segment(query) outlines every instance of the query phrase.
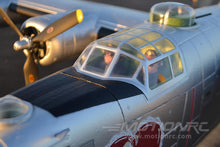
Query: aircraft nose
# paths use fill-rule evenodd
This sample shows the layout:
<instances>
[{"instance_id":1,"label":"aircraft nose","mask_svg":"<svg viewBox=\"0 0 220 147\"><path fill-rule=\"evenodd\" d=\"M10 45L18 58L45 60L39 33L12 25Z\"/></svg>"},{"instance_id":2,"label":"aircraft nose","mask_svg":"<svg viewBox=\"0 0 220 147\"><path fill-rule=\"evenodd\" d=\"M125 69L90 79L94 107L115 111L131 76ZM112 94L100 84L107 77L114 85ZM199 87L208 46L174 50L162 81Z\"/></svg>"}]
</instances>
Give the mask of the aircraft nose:
<instances>
[{"instance_id":1,"label":"aircraft nose","mask_svg":"<svg viewBox=\"0 0 220 147\"><path fill-rule=\"evenodd\" d=\"M117 101L108 90L103 86L87 80L78 77L65 74L65 73L60 72L45 79L39 81L18 91L13 93L13 95L31 103L34 105L46 110L55 116L59 116L71 113L95 106L104 104L110 102Z\"/></svg>"}]
</instances>

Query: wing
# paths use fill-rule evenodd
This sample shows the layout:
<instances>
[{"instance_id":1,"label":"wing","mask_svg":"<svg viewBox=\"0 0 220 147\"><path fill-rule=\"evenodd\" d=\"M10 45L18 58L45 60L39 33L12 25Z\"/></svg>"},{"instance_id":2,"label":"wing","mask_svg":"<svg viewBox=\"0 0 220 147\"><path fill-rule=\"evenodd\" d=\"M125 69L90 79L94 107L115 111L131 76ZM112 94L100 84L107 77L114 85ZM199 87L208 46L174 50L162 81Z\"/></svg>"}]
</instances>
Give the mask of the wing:
<instances>
[{"instance_id":1,"label":"wing","mask_svg":"<svg viewBox=\"0 0 220 147\"><path fill-rule=\"evenodd\" d=\"M142 22L148 18L148 13L146 12L125 8L98 3L85 1L67 0L58 1L52 0L12 0L9 2L1 2L0 5L3 5L4 8L15 12L21 14L29 16L37 16L45 14L54 14L61 13L69 11L73 11L77 9L82 9L82 10L85 14L87 13L91 13L99 16L98 22L100 20L101 20L119 24L126 26L132 26L138 24Z\"/></svg>"}]
</instances>

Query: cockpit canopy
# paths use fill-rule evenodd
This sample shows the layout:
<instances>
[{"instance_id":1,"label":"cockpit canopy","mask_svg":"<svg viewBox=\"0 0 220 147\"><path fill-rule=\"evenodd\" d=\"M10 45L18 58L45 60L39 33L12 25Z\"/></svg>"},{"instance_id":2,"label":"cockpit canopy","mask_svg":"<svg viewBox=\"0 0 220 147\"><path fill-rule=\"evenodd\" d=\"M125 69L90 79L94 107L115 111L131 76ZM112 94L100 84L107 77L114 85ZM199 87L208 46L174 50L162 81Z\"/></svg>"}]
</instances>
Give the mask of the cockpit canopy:
<instances>
[{"instance_id":1,"label":"cockpit canopy","mask_svg":"<svg viewBox=\"0 0 220 147\"><path fill-rule=\"evenodd\" d=\"M151 8L149 21L155 23L163 24L172 26L177 27L187 27L191 26L195 24L195 12L193 8L187 5L175 2L162 2L164 3L159 3L155 5Z\"/></svg>"},{"instance_id":2,"label":"cockpit canopy","mask_svg":"<svg viewBox=\"0 0 220 147\"><path fill-rule=\"evenodd\" d=\"M121 50L118 50L117 48L119 44L120 43L115 40L110 40L102 40L88 47L81 57L81 58L78 64L83 68L81 69L88 72L91 74L97 75L101 77L117 77L132 78L137 69L141 63L141 60L144 60L144 57L130 46L126 44L123 45ZM131 54L127 53L130 49ZM131 55L135 54L136 58ZM123 49L127 51L123 52ZM105 47L101 46L104 45ZM86 62L85 64L83 63Z\"/></svg>"},{"instance_id":3,"label":"cockpit canopy","mask_svg":"<svg viewBox=\"0 0 220 147\"><path fill-rule=\"evenodd\" d=\"M172 77L176 76L183 72L182 64L180 58L179 53L175 50L176 48L174 44L164 35L154 30L149 28L145 24L134 28L124 30L104 38L96 41L92 43L88 46L77 60L74 66L78 71L86 74L92 76L99 78L110 80L115 80L124 81L133 84L138 87L144 89L148 89L145 87L150 87L151 90L162 84L172 79ZM157 75L153 78L151 73L154 73L157 72ZM161 82L157 83L158 79L156 78L160 78ZM175 62L175 63L170 64L170 61ZM153 83L153 79L155 79Z\"/></svg>"}]
</instances>

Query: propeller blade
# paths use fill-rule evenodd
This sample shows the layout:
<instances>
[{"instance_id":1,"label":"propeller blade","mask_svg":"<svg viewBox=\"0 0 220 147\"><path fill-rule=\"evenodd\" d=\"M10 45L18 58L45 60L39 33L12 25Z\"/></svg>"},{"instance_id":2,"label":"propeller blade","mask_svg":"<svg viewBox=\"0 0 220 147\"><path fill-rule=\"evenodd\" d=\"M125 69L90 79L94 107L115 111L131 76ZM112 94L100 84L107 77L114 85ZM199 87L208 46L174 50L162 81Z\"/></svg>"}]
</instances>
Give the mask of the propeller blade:
<instances>
[{"instance_id":1,"label":"propeller blade","mask_svg":"<svg viewBox=\"0 0 220 147\"><path fill-rule=\"evenodd\" d=\"M77 10L69 14L68 14L61 18L57 20L44 29L44 31L42 32L34 38L31 40L34 42L43 42L52 38L64 32L74 26L83 21L83 15L82 10L78 9Z\"/></svg>"},{"instance_id":2,"label":"propeller blade","mask_svg":"<svg viewBox=\"0 0 220 147\"><path fill-rule=\"evenodd\" d=\"M7 14L8 13L5 13L3 9L0 7L0 14L6 23L18 34L21 39L23 36L19 29L17 27L10 18Z\"/></svg>"},{"instance_id":3,"label":"propeller blade","mask_svg":"<svg viewBox=\"0 0 220 147\"><path fill-rule=\"evenodd\" d=\"M24 52L27 58L24 65L23 69L25 81L25 85L28 85L36 81L37 79L38 81L38 75L39 73L37 64L34 61L33 54L29 51L25 49Z\"/></svg>"}]
</instances>

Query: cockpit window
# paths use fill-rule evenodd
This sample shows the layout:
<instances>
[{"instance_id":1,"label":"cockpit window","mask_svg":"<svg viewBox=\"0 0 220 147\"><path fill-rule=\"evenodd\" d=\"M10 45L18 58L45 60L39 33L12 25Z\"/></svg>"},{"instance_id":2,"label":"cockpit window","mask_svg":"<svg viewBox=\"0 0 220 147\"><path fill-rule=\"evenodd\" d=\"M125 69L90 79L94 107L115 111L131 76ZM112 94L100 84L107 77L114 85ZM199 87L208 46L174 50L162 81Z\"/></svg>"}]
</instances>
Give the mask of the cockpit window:
<instances>
[{"instance_id":1,"label":"cockpit window","mask_svg":"<svg viewBox=\"0 0 220 147\"><path fill-rule=\"evenodd\" d=\"M132 28L121 31L109 36L99 40L94 41L93 44L88 47L79 58L74 65L77 71L87 75L91 75L93 77L104 80L112 80L121 81L133 84L142 90L147 94L148 90L151 92L156 93L156 89L160 90L159 86L161 85L162 88L168 84L163 84L165 83L173 78L180 79L184 76L177 76L184 72L183 67L181 60L180 55L172 42L166 37L165 32L160 33L160 29L154 29L154 26L148 25L144 24L144 26L139 26L136 28Z\"/></svg>"},{"instance_id":2,"label":"cockpit window","mask_svg":"<svg viewBox=\"0 0 220 147\"><path fill-rule=\"evenodd\" d=\"M122 50L130 54L139 58L140 59L144 60L144 57L135 49L129 45L125 43L121 46L121 50Z\"/></svg>"},{"instance_id":3,"label":"cockpit window","mask_svg":"<svg viewBox=\"0 0 220 147\"><path fill-rule=\"evenodd\" d=\"M156 32L151 32L144 34L139 37L141 37L151 42L152 41L156 40L162 37L162 35Z\"/></svg>"},{"instance_id":4,"label":"cockpit window","mask_svg":"<svg viewBox=\"0 0 220 147\"><path fill-rule=\"evenodd\" d=\"M108 68L110 64L111 63L114 56L114 52L98 48L95 48L91 54L84 68L85 70L96 73L100 74L104 74Z\"/></svg>"},{"instance_id":5,"label":"cockpit window","mask_svg":"<svg viewBox=\"0 0 220 147\"><path fill-rule=\"evenodd\" d=\"M150 89L153 89L162 84L172 79L171 69L170 66L169 62L168 57L165 58L159 61L148 66L148 75L149 85Z\"/></svg>"},{"instance_id":6,"label":"cockpit window","mask_svg":"<svg viewBox=\"0 0 220 147\"><path fill-rule=\"evenodd\" d=\"M137 80L144 85L145 85L145 73L143 65L137 77Z\"/></svg>"},{"instance_id":7,"label":"cockpit window","mask_svg":"<svg viewBox=\"0 0 220 147\"><path fill-rule=\"evenodd\" d=\"M81 56L79 63L81 66L83 64L87 57L91 49L91 46L86 49L85 50Z\"/></svg>"},{"instance_id":8,"label":"cockpit window","mask_svg":"<svg viewBox=\"0 0 220 147\"><path fill-rule=\"evenodd\" d=\"M158 41L155 43L153 44L163 53L165 53L170 51L176 48L175 47L167 38L163 38L165 39L162 39Z\"/></svg>"},{"instance_id":9,"label":"cockpit window","mask_svg":"<svg viewBox=\"0 0 220 147\"><path fill-rule=\"evenodd\" d=\"M170 56L172 65L173 71L175 77L179 75L183 72L183 66L180 58L179 53L174 53L174 54Z\"/></svg>"},{"instance_id":10,"label":"cockpit window","mask_svg":"<svg viewBox=\"0 0 220 147\"><path fill-rule=\"evenodd\" d=\"M155 48L155 47L151 45L148 45L144 47L139 50L144 54L142 55L146 55L144 56L149 60L151 60L159 56L160 56L160 54L158 50L156 49Z\"/></svg>"},{"instance_id":11,"label":"cockpit window","mask_svg":"<svg viewBox=\"0 0 220 147\"><path fill-rule=\"evenodd\" d=\"M121 54L111 74L111 76L116 77L132 77L136 71L140 63L140 62L125 55Z\"/></svg>"},{"instance_id":12,"label":"cockpit window","mask_svg":"<svg viewBox=\"0 0 220 147\"><path fill-rule=\"evenodd\" d=\"M120 35L114 38L115 39L122 41L129 39L133 37L133 35L125 34L121 34L123 35Z\"/></svg>"},{"instance_id":13,"label":"cockpit window","mask_svg":"<svg viewBox=\"0 0 220 147\"><path fill-rule=\"evenodd\" d=\"M149 31L149 29L141 28L138 28L134 29L128 32L130 34L135 35L135 36L143 33Z\"/></svg>"},{"instance_id":14,"label":"cockpit window","mask_svg":"<svg viewBox=\"0 0 220 147\"><path fill-rule=\"evenodd\" d=\"M135 47L137 47L137 48L142 46L148 43L148 42L140 38L136 37L136 38L130 40L127 42Z\"/></svg>"},{"instance_id":15,"label":"cockpit window","mask_svg":"<svg viewBox=\"0 0 220 147\"><path fill-rule=\"evenodd\" d=\"M120 41L115 40L111 39L106 39L108 40L102 40L97 43L99 44L107 47L116 48L119 46L120 42Z\"/></svg>"}]
</instances>

